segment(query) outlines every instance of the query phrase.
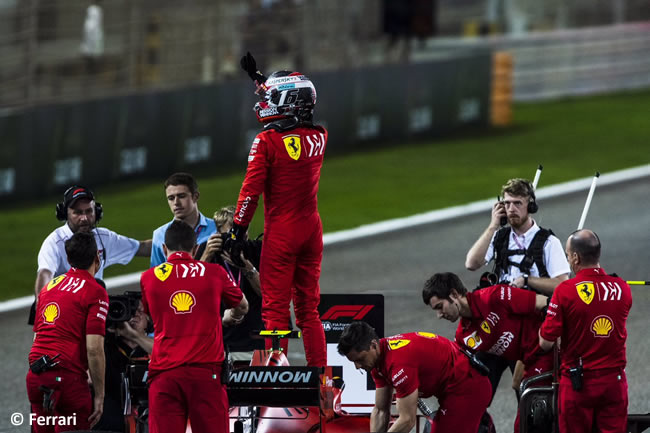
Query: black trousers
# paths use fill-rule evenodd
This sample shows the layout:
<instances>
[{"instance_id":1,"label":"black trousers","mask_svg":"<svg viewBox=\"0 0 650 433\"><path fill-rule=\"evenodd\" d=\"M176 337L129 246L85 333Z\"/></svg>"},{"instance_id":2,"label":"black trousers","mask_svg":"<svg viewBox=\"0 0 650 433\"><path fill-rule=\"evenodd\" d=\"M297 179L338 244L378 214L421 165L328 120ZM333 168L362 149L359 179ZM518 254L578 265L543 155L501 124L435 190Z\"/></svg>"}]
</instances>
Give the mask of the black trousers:
<instances>
[{"instance_id":1,"label":"black trousers","mask_svg":"<svg viewBox=\"0 0 650 433\"><path fill-rule=\"evenodd\" d=\"M501 357L484 352L477 352L476 354L478 359L484 363L490 370L488 377L492 386L492 398L493 398L503 373L506 368L510 368L511 373L513 373L516 362L514 361L510 361ZM517 399L520 399L518 394L516 391Z\"/></svg>"}]
</instances>

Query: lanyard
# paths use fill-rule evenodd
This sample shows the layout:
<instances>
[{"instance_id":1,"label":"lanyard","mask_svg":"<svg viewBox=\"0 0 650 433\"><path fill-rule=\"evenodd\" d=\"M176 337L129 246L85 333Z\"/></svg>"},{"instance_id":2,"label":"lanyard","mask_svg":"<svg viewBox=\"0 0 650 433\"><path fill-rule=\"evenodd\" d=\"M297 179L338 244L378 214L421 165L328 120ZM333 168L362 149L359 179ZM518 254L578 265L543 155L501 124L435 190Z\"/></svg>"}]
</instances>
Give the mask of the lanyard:
<instances>
[{"instance_id":1,"label":"lanyard","mask_svg":"<svg viewBox=\"0 0 650 433\"><path fill-rule=\"evenodd\" d=\"M524 244L520 243L519 238L518 240L518 236L513 230L512 234L514 238L514 240L519 249L526 250ZM525 235L524 236L525 238Z\"/></svg>"},{"instance_id":2,"label":"lanyard","mask_svg":"<svg viewBox=\"0 0 650 433\"><path fill-rule=\"evenodd\" d=\"M227 262L224 261L224 265L233 282L235 281L234 275L230 267ZM242 271L238 269L238 274L237 283L236 283L238 287L242 287L240 285Z\"/></svg>"}]
</instances>

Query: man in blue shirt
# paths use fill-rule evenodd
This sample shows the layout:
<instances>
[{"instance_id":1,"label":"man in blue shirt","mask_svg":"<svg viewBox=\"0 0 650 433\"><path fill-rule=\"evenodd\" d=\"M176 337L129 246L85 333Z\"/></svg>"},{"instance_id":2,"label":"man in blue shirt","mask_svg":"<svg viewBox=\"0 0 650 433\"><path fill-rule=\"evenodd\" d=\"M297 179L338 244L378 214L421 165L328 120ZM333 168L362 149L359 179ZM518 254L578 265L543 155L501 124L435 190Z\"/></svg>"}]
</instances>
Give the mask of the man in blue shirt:
<instances>
[{"instance_id":1,"label":"man in blue shirt","mask_svg":"<svg viewBox=\"0 0 650 433\"><path fill-rule=\"evenodd\" d=\"M174 219L168 223L156 229L153 233L153 238L151 256L151 267L157 266L167 261L162 249L164 241L165 233L169 225L175 220L183 221L195 229L197 236L197 244L206 242L211 235L216 232L216 226L214 220L210 218L206 218L198 209L199 190L198 185L193 176L187 173L174 173L164 182L165 193L170 209L173 213Z\"/></svg>"}]
</instances>

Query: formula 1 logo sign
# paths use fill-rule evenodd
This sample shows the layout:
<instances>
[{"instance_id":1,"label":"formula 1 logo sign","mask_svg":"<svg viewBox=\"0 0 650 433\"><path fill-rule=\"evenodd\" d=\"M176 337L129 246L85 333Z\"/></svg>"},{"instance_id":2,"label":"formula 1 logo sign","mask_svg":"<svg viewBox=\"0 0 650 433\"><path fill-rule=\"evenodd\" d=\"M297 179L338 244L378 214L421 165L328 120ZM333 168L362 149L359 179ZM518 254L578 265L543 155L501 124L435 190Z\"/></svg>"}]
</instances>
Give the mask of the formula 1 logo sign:
<instances>
[{"instance_id":1,"label":"formula 1 logo sign","mask_svg":"<svg viewBox=\"0 0 650 433\"><path fill-rule=\"evenodd\" d=\"M321 320L334 320L345 317L349 318L354 321L363 319L367 314L371 310L374 308L374 305L337 305L332 307L328 310L321 316Z\"/></svg>"},{"instance_id":2,"label":"formula 1 logo sign","mask_svg":"<svg viewBox=\"0 0 650 433\"><path fill-rule=\"evenodd\" d=\"M384 327L384 302L383 295L371 294L322 294L318 308L319 314L326 337L327 344L337 344L342 333L353 321L364 321L371 325L376 331L379 337L383 337Z\"/></svg>"}]
</instances>

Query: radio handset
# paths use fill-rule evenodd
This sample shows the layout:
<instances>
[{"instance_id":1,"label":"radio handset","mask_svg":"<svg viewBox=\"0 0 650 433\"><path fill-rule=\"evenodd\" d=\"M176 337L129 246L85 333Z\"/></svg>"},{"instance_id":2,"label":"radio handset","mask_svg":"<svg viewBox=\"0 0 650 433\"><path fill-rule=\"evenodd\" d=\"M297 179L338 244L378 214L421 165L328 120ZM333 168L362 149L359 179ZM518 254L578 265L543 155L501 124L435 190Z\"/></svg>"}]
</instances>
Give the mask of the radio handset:
<instances>
[{"instance_id":1,"label":"radio handset","mask_svg":"<svg viewBox=\"0 0 650 433\"><path fill-rule=\"evenodd\" d=\"M500 219L500 226L505 226L507 223L507 216L502 216ZM498 202L502 204L500 195L499 197L498 195L497 198ZM505 210L505 205L504 208Z\"/></svg>"}]
</instances>

